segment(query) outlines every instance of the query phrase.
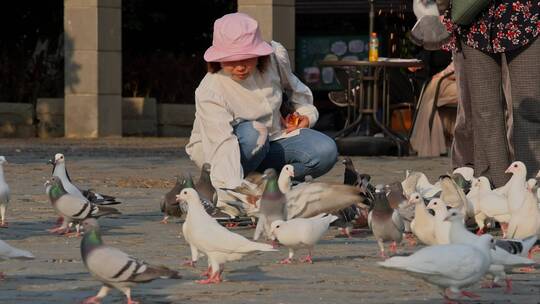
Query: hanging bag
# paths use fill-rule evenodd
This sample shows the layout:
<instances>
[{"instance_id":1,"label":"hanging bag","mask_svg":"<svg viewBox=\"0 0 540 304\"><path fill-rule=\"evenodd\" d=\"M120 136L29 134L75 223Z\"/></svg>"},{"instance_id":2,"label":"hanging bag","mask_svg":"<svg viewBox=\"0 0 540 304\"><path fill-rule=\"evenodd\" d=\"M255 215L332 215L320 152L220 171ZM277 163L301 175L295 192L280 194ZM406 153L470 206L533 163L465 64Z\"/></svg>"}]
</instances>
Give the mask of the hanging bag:
<instances>
[{"instance_id":1,"label":"hanging bag","mask_svg":"<svg viewBox=\"0 0 540 304\"><path fill-rule=\"evenodd\" d=\"M459 25L469 25L481 11L485 9L489 4L492 0L453 0L451 6L451 18L453 22Z\"/></svg>"}]
</instances>

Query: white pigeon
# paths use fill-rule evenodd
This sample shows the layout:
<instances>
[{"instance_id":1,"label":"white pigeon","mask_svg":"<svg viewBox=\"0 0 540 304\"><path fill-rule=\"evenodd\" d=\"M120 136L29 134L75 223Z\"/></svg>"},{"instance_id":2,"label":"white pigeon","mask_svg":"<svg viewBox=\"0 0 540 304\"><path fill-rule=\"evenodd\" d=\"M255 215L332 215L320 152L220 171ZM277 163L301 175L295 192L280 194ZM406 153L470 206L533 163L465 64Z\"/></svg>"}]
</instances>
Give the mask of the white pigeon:
<instances>
[{"instance_id":1,"label":"white pigeon","mask_svg":"<svg viewBox=\"0 0 540 304\"><path fill-rule=\"evenodd\" d=\"M191 188L186 188L181 191L177 198L181 203L187 202L187 214L186 219L183 225L187 225L188 238L191 246L204 253L208 258L210 268L208 280L197 281L202 284L217 283L222 281L221 274L224 268L225 262L238 260L248 253L256 251L276 251L271 245L261 243L253 242L238 234L231 232L221 225L207 213L201 203L199 196L195 190Z\"/></svg>"},{"instance_id":2,"label":"white pigeon","mask_svg":"<svg viewBox=\"0 0 540 304\"><path fill-rule=\"evenodd\" d=\"M481 177L474 179L472 187L477 188L477 192L475 209L475 220L479 228L478 234L483 233L485 226L485 220L488 218L492 218L500 223L506 237L506 228L511 216L510 213L508 199L504 196L492 191L489 180L486 177L482 176Z\"/></svg>"},{"instance_id":3,"label":"white pigeon","mask_svg":"<svg viewBox=\"0 0 540 304\"><path fill-rule=\"evenodd\" d=\"M412 193L408 202L415 205L415 214L414 218L411 222L411 230L416 237L423 243L427 245L436 245L435 232L435 226L436 224L435 217L428 212L425 204L423 199L419 193Z\"/></svg>"},{"instance_id":4,"label":"white pigeon","mask_svg":"<svg viewBox=\"0 0 540 304\"><path fill-rule=\"evenodd\" d=\"M10 199L10 190L8 185L5 180L4 176L3 165L7 162L4 156L0 156L0 212L1 220L0 227L8 227L8 225L6 219L6 215L7 207L9 203Z\"/></svg>"},{"instance_id":5,"label":"white pigeon","mask_svg":"<svg viewBox=\"0 0 540 304\"><path fill-rule=\"evenodd\" d=\"M338 219L338 217L334 215L326 215L322 214L311 218L297 218L286 221L279 220L272 222L270 232L278 241L289 249L289 257L279 262L282 264L288 264L292 263L295 252L296 249L307 248L308 250L308 255L300 260L301 262L312 263L312 251L314 246L322 237L328 229L331 223Z\"/></svg>"},{"instance_id":6,"label":"white pigeon","mask_svg":"<svg viewBox=\"0 0 540 304\"><path fill-rule=\"evenodd\" d=\"M443 200L439 199L432 199L426 207L435 211L435 226L434 231L436 243L439 245L450 244L449 233L450 235L450 223L444 220L448 214L447 204ZM455 210L460 210L460 208Z\"/></svg>"},{"instance_id":7,"label":"white pigeon","mask_svg":"<svg viewBox=\"0 0 540 304\"><path fill-rule=\"evenodd\" d=\"M517 254L513 254L496 245L495 249L490 250L492 261L492 263L489 268L488 272L493 275L493 279L487 287L495 287L497 282L501 279L506 280L506 292L511 292L512 287L511 280L506 274L505 269L507 267L522 265L530 265L535 263L535 262L520 255L521 252ZM444 220L446 223L450 224L449 237L451 244L474 244L479 241L479 236L476 235L467 230L463 223L464 219L463 215L455 209L450 209ZM537 238L535 237L530 239L527 246L531 248ZM507 240L502 240L495 243L507 244L515 241Z\"/></svg>"},{"instance_id":8,"label":"white pigeon","mask_svg":"<svg viewBox=\"0 0 540 304\"><path fill-rule=\"evenodd\" d=\"M527 169L524 163L520 161L515 161L506 169L505 173L511 173L512 176L508 182L503 186L494 190L494 192L504 195L508 198L508 202L510 211L514 210L519 208L523 202L525 198L526 190L526 183Z\"/></svg>"},{"instance_id":9,"label":"white pigeon","mask_svg":"<svg viewBox=\"0 0 540 304\"><path fill-rule=\"evenodd\" d=\"M512 211L511 217L509 221L507 234L509 238L517 238L519 239L528 237L534 235L538 235L540 232L540 210L538 207L538 201L536 195L532 192L536 185L536 179L531 179L526 183L531 184L525 194L524 201L518 209Z\"/></svg>"},{"instance_id":10,"label":"white pigeon","mask_svg":"<svg viewBox=\"0 0 540 304\"><path fill-rule=\"evenodd\" d=\"M397 256L378 263L381 266L409 272L413 275L433 284L445 289L444 295L445 299L449 300L457 294L476 298L478 296L469 292L461 291L461 289L476 283L484 276L491 264L491 259L490 250L495 245L493 237L488 234L480 236L478 241L473 244L458 244L438 245L425 247L407 257Z\"/></svg>"},{"instance_id":11,"label":"white pigeon","mask_svg":"<svg viewBox=\"0 0 540 304\"><path fill-rule=\"evenodd\" d=\"M278 185L282 193L285 193L289 192L292 186L292 178L294 178L294 168L292 165L288 164L284 166L283 166L278 179Z\"/></svg>"},{"instance_id":12,"label":"white pigeon","mask_svg":"<svg viewBox=\"0 0 540 304\"><path fill-rule=\"evenodd\" d=\"M465 179L467 181L471 182L474 177L474 169L470 167L458 167L460 168L456 168L453 172L454 174L458 173L462 175Z\"/></svg>"},{"instance_id":13,"label":"white pigeon","mask_svg":"<svg viewBox=\"0 0 540 304\"><path fill-rule=\"evenodd\" d=\"M10 259L33 259L35 258L33 254L28 251L19 249L16 248L11 246L5 242L1 240L0 241L0 261ZM0 274L0 280L4 280L5 276L1 271Z\"/></svg>"},{"instance_id":14,"label":"white pigeon","mask_svg":"<svg viewBox=\"0 0 540 304\"><path fill-rule=\"evenodd\" d=\"M412 171L412 172L407 171L406 179L402 182L402 186L406 195L410 197L411 194L415 192L419 193L423 198L428 199L434 198L436 196L441 192L440 183L431 184L425 174L421 172Z\"/></svg>"}]
</instances>

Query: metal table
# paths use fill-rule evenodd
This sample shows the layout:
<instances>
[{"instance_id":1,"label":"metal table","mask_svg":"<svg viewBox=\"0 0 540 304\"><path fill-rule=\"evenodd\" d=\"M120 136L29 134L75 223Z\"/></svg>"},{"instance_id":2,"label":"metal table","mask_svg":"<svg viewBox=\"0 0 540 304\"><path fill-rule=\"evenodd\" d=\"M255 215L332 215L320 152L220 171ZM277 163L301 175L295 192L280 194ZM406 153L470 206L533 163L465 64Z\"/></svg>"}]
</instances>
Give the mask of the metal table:
<instances>
[{"instance_id":1,"label":"metal table","mask_svg":"<svg viewBox=\"0 0 540 304\"><path fill-rule=\"evenodd\" d=\"M346 92L348 100L355 99L351 110L349 107L348 111L353 111L353 119L356 119L351 123L347 123L344 128L335 135L335 139L347 135L356 127L356 133L357 135L362 125L366 126L365 133L366 136L372 136L370 126L372 122L397 145L398 155L402 156L401 146L400 142L403 141L386 126L390 123L389 98L390 89L387 69L394 68L424 67L422 61L414 59L388 58L379 58L379 61L374 62L366 61L344 60L332 61L324 60L319 62L319 66L326 66L345 70L347 74L348 78L346 85ZM378 119L377 114L379 107L382 107L382 122ZM379 84L382 79L382 99L379 93ZM359 87L357 91L353 90L355 87Z\"/></svg>"}]
</instances>

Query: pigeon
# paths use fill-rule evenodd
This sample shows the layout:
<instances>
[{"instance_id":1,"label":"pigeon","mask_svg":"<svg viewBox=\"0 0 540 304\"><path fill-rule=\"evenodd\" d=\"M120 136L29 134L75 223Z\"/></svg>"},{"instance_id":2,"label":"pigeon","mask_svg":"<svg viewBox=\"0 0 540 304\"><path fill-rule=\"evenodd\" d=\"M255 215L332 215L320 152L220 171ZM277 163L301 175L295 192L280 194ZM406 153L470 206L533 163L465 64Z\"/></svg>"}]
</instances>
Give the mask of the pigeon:
<instances>
[{"instance_id":1,"label":"pigeon","mask_svg":"<svg viewBox=\"0 0 540 304\"><path fill-rule=\"evenodd\" d=\"M253 239L258 240L263 233L268 240L271 239L270 228L271 223L277 220L284 220L286 217L285 210L287 199L278 186L277 174L275 170L271 168L265 170L264 175L267 180L266 182L266 186L259 204L258 220Z\"/></svg>"},{"instance_id":2,"label":"pigeon","mask_svg":"<svg viewBox=\"0 0 540 304\"><path fill-rule=\"evenodd\" d=\"M520 208L522 203L524 202L527 190L526 185L527 168L524 163L519 161L515 161L506 169L505 173L510 173L513 175L510 179L505 185L500 188L494 192L505 195L508 199L508 206L511 212Z\"/></svg>"},{"instance_id":3,"label":"pigeon","mask_svg":"<svg viewBox=\"0 0 540 304\"><path fill-rule=\"evenodd\" d=\"M217 195L216 190L213 186L211 182L210 174L211 166L209 163L204 163L202 167L199 179L195 187L200 196L205 198L210 201L215 205L217 201Z\"/></svg>"},{"instance_id":4,"label":"pigeon","mask_svg":"<svg viewBox=\"0 0 540 304\"><path fill-rule=\"evenodd\" d=\"M368 224L374 235L379 247L381 257L386 258L383 241L392 241L390 249L394 254L397 250L397 243L401 242L404 230L404 224L399 214L399 212L391 207L384 191L375 192L375 199L373 203L373 209L369 212L368 219Z\"/></svg>"},{"instance_id":5,"label":"pigeon","mask_svg":"<svg viewBox=\"0 0 540 304\"><path fill-rule=\"evenodd\" d=\"M519 208L512 211L508 226L507 237L520 239L539 234L540 232L540 210L538 207L538 201L536 196L533 192L536 185L536 179L530 179L529 189L526 190L524 201Z\"/></svg>"},{"instance_id":6,"label":"pigeon","mask_svg":"<svg viewBox=\"0 0 540 304\"><path fill-rule=\"evenodd\" d=\"M420 194L424 198L429 200L436 197L440 196L441 189L439 183L431 184L424 173L415 171L411 172L407 171L406 179L401 183L403 188L406 196L410 196L412 193L416 192Z\"/></svg>"},{"instance_id":7,"label":"pigeon","mask_svg":"<svg viewBox=\"0 0 540 304\"><path fill-rule=\"evenodd\" d=\"M459 209L467 217L474 217L474 210L472 205L467 199L466 195L459 185L457 185L453 179L448 175L442 175L439 179L439 183L441 188L441 192L440 197L447 205L453 208Z\"/></svg>"},{"instance_id":8,"label":"pigeon","mask_svg":"<svg viewBox=\"0 0 540 304\"><path fill-rule=\"evenodd\" d=\"M414 217L414 204L409 204L407 198L404 193L404 190L400 182L394 182L385 186L385 189L389 203L392 208L397 210L404 224L404 236L408 241L411 246L415 245L415 241L411 231L410 224Z\"/></svg>"},{"instance_id":9,"label":"pigeon","mask_svg":"<svg viewBox=\"0 0 540 304\"><path fill-rule=\"evenodd\" d=\"M276 251L272 245L254 242L249 240L242 236L228 230L220 224L206 212L196 191L190 188L184 188L176 198L182 203L187 203L187 214L186 219L183 225L187 225L187 239L190 245L205 254L208 258L209 270L209 275L208 279L197 282L203 284L218 283L222 281L221 273L223 272L225 262L238 260L248 253L258 251Z\"/></svg>"},{"instance_id":10,"label":"pigeon","mask_svg":"<svg viewBox=\"0 0 540 304\"><path fill-rule=\"evenodd\" d=\"M342 164L344 164L345 168L344 175L344 179L343 183L347 185L351 185L355 186L360 184L360 176L358 172L355 168L351 158L350 157L346 157L342 160Z\"/></svg>"},{"instance_id":11,"label":"pigeon","mask_svg":"<svg viewBox=\"0 0 540 304\"><path fill-rule=\"evenodd\" d=\"M170 191L166 193L162 200L160 204L160 209L163 214L164 212L164 217L160 223L167 224L170 216L181 218L183 214L183 210L181 209L180 205L176 200L176 195L180 193L180 191L184 188L185 184L185 178L178 176L177 175L176 180L174 187Z\"/></svg>"},{"instance_id":12,"label":"pigeon","mask_svg":"<svg viewBox=\"0 0 540 304\"><path fill-rule=\"evenodd\" d=\"M321 182L313 182L309 183L303 183L298 185L286 193L286 219L299 218L307 218L324 213L333 213L355 204L361 208L366 209L369 207L364 203L365 199L360 194L361 190L357 187L348 185L338 184L333 184Z\"/></svg>"},{"instance_id":13,"label":"pigeon","mask_svg":"<svg viewBox=\"0 0 540 304\"><path fill-rule=\"evenodd\" d=\"M501 227L506 237L506 228L511 216L510 213L508 200L504 195L500 195L493 191L491 189L489 180L485 177L482 176L473 180L473 188L477 188L475 217L475 220L479 228L477 234L483 234L485 226L484 222L486 218L492 218L501 223Z\"/></svg>"},{"instance_id":14,"label":"pigeon","mask_svg":"<svg viewBox=\"0 0 540 304\"><path fill-rule=\"evenodd\" d=\"M279 262L282 264L288 264L292 263L295 251L295 249L306 248L308 249L308 255L299 261L313 264L312 257L312 251L314 246L322 237L328 229L330 224L338 218L338 216L321 214L311 218L297 218L286 221L280 220L274 221L271 225L270 232L280 243L289 248L289 257Z\"/></svg>"},{"instance_id":15,"label":"pigeon","mask_svg":"<svg viewBox=\"0 0 540 304\"><path fill-rule=\"evenodd\" d=\"M435 233L435 229L436 221L434 216L429 213L427 209L423 199L419 193L412 193L408 202L415 205L415 213L414 218L411 222L411 230L416 237L423 243L427 245L436 245Z\"/></svg>"},{"instance_id":16,"label":"pigeon","mask_svg":"<svg viewBox=\"0 0 540 304\"><path fill-rule=\"evenodd\" d=\"M33 254L31 252L24 250L19 249L11 246L5 242L1 240L0 241L0 261L10 259L15 259L28 260L33 259L35 258ZM0 272L0 280L4 280L6 278L5 277L4 273Z\"/></svg>"},{"instance_id":17,"label":"pigeon","mask_svg":"<svg viewBox=\"0 0 540 304\"><path fill-rule=\"evenodd\" d=\"M343 235L349 237L347 238L352 238L351 231L353 225L352 223L360 216L359 209L355 204L350 206L336 212L333 214L338 218L330 224L330 225L338 227Z\"/></svg>"},{"instance_id":18,"label":"pigeon","mask_svg":"<svg viewBox=\"0 0 540 304\"><path fill-rule=\"evenodd\" d=\"M461 167L454 169L452 173L456 175L458 174L466 180L464 181L472 182L472 180L474 177L474 170L472 167L468 167L464 166L466 167Z\"/></svg>"},{"instance_id":19,"label":"pigeon","mask_svg":"<svg viewBox=\"0 0 540 304\"><path fill-rule=\"evenodd\" d=\"M83 225L85 234L81 242L81 254L83 262L90 273L103 284L97 295L86 299L83 304L93 304L100 303L103 298L106 297L111 288L115 288L125 294L128 304L134 304L139 303L131 299L131 288L138 283L145 283L160 278L167 279L165 278L177 279L181 278L178 272L170 269L164 266L154 266L127 254L116 248L104 244L102 240L98 222L94 219L90 218L83 221Z\"/></svg>"},{"instance_id":20,"label":"pigeon","mask_svg":"<svg viewBox=\"0 0 540 304\"><path fill-rule=\"evenodd\" d=\"M439 245L450 244L449 234L450 228L450 223L444 220L448 214L448 207L446 203L441 199L432 199L426 207L435 211L435 226L434 231L436 244ZM454 210L460 210L459 208Z\"/></svg>"},{"instance_id":21,"label":"pigeon","mask_svg":"<svg viewBox=\"0 0 540 304\"><path fill-rule=\"evenodd\" d=\"M506 275L505 268L507 267L521 265L530 265L535 263L535 262L520 255L520 251L514 250L516 254L503 248L509 248L513 250L517 244L523 244L510 240L497 240L495 249L490 250L492 261L490 266L488 272L493 275L493 281L484 287L492 288L497 286L496 284L500 279L504 279L506 282L506 292L509 293L512 289L511 279ZM474 244L479 241L479 236L476 235L468 231L464 225L464 218L462 214L455 209L451 209L447 214L444 221L450 225L449 234L449 239L452 244L457 244L461 243L466 244ZM527 240L526 244L530 249L536 240L536 236L533 239ZM502 248L497 244L501 244Z\"/></svg>"},{"instance_id":22,"label":"pigeon","mask_svg":"<svg viewBox=\"0 0 540 304\"><path fill-rule=\"evenodd\" d=\"M95 204L102 205L114 205L122 203L117 201L115 197L107 195L100 194L89 189L87 190L81 190L74 185L71 180L67 171L65 164L65 158L63 154L57 153L54 158L54 160L49 160L49 163L53 165L52 175L60 178L64 187L69 194L82 198L86 199Z\"/></svg>"},{"instance_id":23,"label":"pigeon","mask_svg":"<svg viewBox=\"0 0 540 304\"><path fill-rule=\"evenodd\" d=\"M4 228L8 227L8 225L6 219L6 215L7 207L9 203L10 199L10 190L8 185L5 180L4 176L3 165L7 162L4 156L0 156L0 212L1 220L0 227L4 227Z\"/></svg>"},{"instance_id":24,"label":"pigeon","mask_svg":"<svg viewBox=\"0 0 540 304\"><path fill-rule=\"evenodd\" d=\"M425 247L407 257L397 256L388 259L382 262L377 263L382 266L408 272L412 275L445 289L444 294L444 298L449 302L456 294L473 298L480 297L470 292L461 291L462 288L472 285L479 281L485 274L488 270L491 263L490 249L494 248L495 244L493 237L488 234L479 237L478 241L473 244L456 244L438 245Z\"/></svg>"},{"instance_id":25,"label":"pigeon","mask_svg":"<svg viewBox=\"0 0 540 304\"><path fill-rule=\"evenodd\" d=\"M108 206L98 205L92 203L86 199L68 193L63 186L61 179L55 176L53 176L50 181L46 181L47 192L54 209L66 219L66 222L80 222L88 217L97 218L105 215L118 214L122 214L116 209ZM50 232L56 232L61 234L65 234L68 232L65 227L61 227L54 230L54 229ZM78 236L79 231L77 231Z\"/></svg>"},{"instance_id":26,"label":"pigeon","mask_svg":"<svg viewBox=\"0 0 540 304\"><path fill-rule=\"evenodd\" d=\"M471 188L472 180L467 180L462 174L458 173L452 173L451 177L457 186L458 185L461 190L466 194L468 194Z\"/></svg>"},{"instance_id":27,"label":"pigeon","mask_svg":"<svg viewBox=\"0 0 540 304\"><path fill-rule=\"evenodd\" d=\"M260 200L266 188L266 183L267 181L266 174L261 175L250 173L251 177L249 176L244 180L242 185L234 189L225 189L227 193L245 203L244 206L248 215L257 213L258 211L257 205L260 205ZM283 166L277 179L278 187L282 193L287 193L292 187L292 179L294 176L294 167L288 163L287 165Z\"/></svg>"}]
</instances>

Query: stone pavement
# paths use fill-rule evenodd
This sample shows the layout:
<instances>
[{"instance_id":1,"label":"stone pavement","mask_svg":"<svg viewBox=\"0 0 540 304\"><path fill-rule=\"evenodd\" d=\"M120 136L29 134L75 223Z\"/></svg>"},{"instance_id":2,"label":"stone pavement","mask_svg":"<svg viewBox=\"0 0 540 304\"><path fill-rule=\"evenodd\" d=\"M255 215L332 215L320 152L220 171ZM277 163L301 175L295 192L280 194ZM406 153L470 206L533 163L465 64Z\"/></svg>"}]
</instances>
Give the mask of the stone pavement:
<instances>
[{"instance_id":1,"label":"stone pavement","mask_svg":"<svg viewBox=\"0 0 540 304\"><path fill-rule=\"evenodd\" d=\"M51 167L45 162L57 153L64 153L71 178L76 184L116 196L124 202L119 208L123 214L116 218L101 219L104 241L144 260L178 269L185 277L180 280L159 280L135 287L132 296L144 303L305 303L442 303L439 289L403 273L382 269L375 264L378 260L376 241L367 233L352 239L335 238L337 231L333 228L315 249L313 265L296 264L280 265L275 262L287 255L287 250L282 248L280 252L248 255L240 261L227 263L224 274L226 281L220 285L205 286L194 283L207 264L203 257L196 269L180 265L191 253L181 235L181 227L177 219L166 225L160 224L159 199L172 185L175 175L185 170L198 177L198 172L183 150L186 138L123 138L119 139L79 140L0 139L0 155L5 155L9 163L4 166L5 175L12 191L12 201L8 211L9 229L0 229L0 238L15 246L33 251L37 258L32 261L5 261L0 264L0 271L6 272L7 280L0 283L0 303L78 303L86 297L97 294L100 284L88 274L80 258L80 239L49 235L45 230L52 226L56 217L44 193L43 183L51 175ZM403 178L405 169L421 170L432 180L449 169L449 160L444 158L353 157L357 169L372 174L374 183L389 182ZM537 269L533 274L513 274L514 290L513 294L504 294L502 289L481 289L478 284L469 289L483 296L480 300L468 301L464 303L540 303L540 276ZM337 163L333 170L319 180L342 182L343 167ZM124 298L120 292L114 290L102 303L124 303ZM249 237L254 230L238 227L235 231ZM410 253L418 249L402 246L399 253Z\"/></svg>"}]
</instances>

